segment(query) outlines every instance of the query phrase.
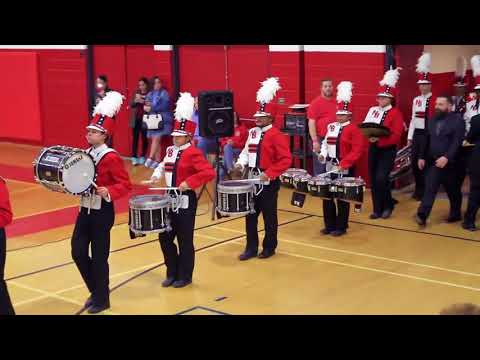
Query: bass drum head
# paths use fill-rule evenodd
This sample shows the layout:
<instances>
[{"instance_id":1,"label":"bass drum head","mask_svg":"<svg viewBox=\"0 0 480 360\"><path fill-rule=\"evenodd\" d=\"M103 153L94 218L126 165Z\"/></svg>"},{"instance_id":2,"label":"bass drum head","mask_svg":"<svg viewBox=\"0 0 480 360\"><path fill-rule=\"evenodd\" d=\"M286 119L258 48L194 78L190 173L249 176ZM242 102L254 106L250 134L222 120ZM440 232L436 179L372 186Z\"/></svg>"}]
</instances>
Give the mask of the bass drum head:
<instances>
[{"instance_id":1,"label":"bass drum head","mask_svg":"<svg viewBox=\"0 0 480 360\"><path fill-rule=\"evenodd\" d=\"M63 174L62 179L65 189L72 194L80 194L90 189L92 185L90 181L95 181L95 165L93 159L86 153L79 151L69 156L65 161L63 165Z\"/></svg>"}]
</instances>

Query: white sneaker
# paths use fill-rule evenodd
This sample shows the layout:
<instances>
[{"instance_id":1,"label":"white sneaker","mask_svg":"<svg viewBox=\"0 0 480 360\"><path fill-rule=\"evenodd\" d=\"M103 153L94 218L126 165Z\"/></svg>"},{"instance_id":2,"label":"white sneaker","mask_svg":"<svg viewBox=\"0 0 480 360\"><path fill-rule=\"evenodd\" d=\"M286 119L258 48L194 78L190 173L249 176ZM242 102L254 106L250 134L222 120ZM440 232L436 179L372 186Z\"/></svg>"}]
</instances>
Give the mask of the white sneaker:
<instances>
[{"instance_id":1,"label":"white sneaker","mask_svg":"<svg viewBox=\"0 0 480 360\"><path fill-rule=\"evenodd\" d=\"M134 157L133 157L131 161L132 161L132 165L135 166L138 164L138 159Z\"/></svg>"}]
</instances>

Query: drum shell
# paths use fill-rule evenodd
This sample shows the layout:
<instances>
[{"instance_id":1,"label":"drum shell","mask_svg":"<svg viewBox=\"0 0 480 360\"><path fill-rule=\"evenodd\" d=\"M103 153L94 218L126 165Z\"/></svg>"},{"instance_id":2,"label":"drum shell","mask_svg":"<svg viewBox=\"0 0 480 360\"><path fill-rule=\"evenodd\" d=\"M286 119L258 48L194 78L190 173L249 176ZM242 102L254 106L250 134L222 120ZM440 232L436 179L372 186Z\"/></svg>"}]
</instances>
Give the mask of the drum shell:
<instances>
[{"instance_id":1,"label":"drum shell","mask_svg":"<svg viewBox=\"0 0 480 360\"><path fill-rule=\"evenodd\" d=\"M217 205L216 209L221 215L226 216L245 215L253 212L253 202L254 184L235 183L234 181L231 182L224 182L217 185Z\"/></svg>"},{"instance_id":2,"label":"drum shell","mask_svg":"<svg viewBox=\"0 0 480 360\"><path fill-rule=\"evenodd\" d=\"M332 182L329 178L325 178L317 179L313 178L308 181L307 188L308 186L308 191L312 196L319 197L325 200L332 200L334 197L334 192L332 192Z\"/></svg>"},{"instance_id":3,"label":"drum shell","mask_svg":"<svg viewBox=\"0 0 480 360\"><path fill-rule=\"evenodd\" d=\"M291 168L289 168L289 169L279 176L280 181L283 186L290 188L294 188L293 179L294 175L306 175L307 171L303 169Z\"/></svg>"},{"instance_id":4,"label":"drum shell","mask_svg":"<svg viewBox=\"0 0 480 360\"><path fill-rule=\"evenodd\" d=\"M300 192L304 193L308 193L309 192L308 187L308 183L309 181L312 177L309 175L297 175L293 177L292 181L294 188Z\"/></svg>"},{"instance_id":5,"label":"drum shell","mask_svg":"<svg viewBox=\"0 0 480 360\"><path fill-rule=\"evenodd\" d=\"M353 182L357 182L354 185L351 178L344 178L342 179L338 179L333 182L333 186L335 190L336 198L343 201L356 204L363 204L364 198L365 187L365 183L360 179L354 179Z\"/></svg>"},{"instance_id":6,"label":"drum shell","mask_svg":"<svg viewBox=\"0 0 480 360\"><path fill-rule=\"evenodd\" d=\"M131 231L137 234L162 233L170 230L170 223L168 218L168 214L170 210L171 200L168 195L164 195L160 196L156 195L142 195L131 198L129 202L129 226Z\"/></svg>"}]
</instances>

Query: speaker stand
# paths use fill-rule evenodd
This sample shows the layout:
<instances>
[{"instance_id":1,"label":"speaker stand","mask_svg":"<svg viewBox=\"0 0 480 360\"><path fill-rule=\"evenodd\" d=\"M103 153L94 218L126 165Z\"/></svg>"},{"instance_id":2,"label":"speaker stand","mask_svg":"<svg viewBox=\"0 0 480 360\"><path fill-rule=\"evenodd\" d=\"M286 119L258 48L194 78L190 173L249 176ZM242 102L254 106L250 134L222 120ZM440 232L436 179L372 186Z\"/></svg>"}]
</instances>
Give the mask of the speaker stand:
<instances>
[{"instance_id":1,"label":"speaker stand","mask_svg":"<svg viewBox=\"0 0 480 360\"><path fill-rule=\"evenodd\" d=\"M220 214L216 213L217 207L218 196L217 195L217 186L219 182L220 178L220 160L219 162L220 154L220 148L219 137L215 135L216 149L216 155L215 164L216 178L214 188L214 197L212 210L211 219L213 222L216 218L216 214L219 219L221 217Z\"/></svg>"}]
</instances>

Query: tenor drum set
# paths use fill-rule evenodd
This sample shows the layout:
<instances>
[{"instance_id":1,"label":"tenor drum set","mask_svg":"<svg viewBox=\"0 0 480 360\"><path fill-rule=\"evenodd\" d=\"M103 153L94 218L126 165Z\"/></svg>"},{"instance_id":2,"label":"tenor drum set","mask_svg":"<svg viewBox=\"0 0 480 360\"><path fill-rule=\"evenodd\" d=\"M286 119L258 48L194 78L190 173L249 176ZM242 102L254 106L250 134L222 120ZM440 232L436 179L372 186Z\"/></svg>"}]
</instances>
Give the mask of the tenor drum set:
<instances>
[{"instance_id":1,"label":"tenor drum set","mask_svg":"<svg viewBox=\"0 0 480 360\"><path fill-rule=\"evenodd\" d=\"M332 200L336 199L348 202L358 206L363 204L365 188L365 181L359 177L342 177L341 173L337 179L332 179L326 175L336 172L334 171L316 176L312 176L302 169L291 168L280 176L282 185L289 188L295 188L296 191L309 194L314 197L320 198L324 200Z\"/></svg>"}]
</instances>

